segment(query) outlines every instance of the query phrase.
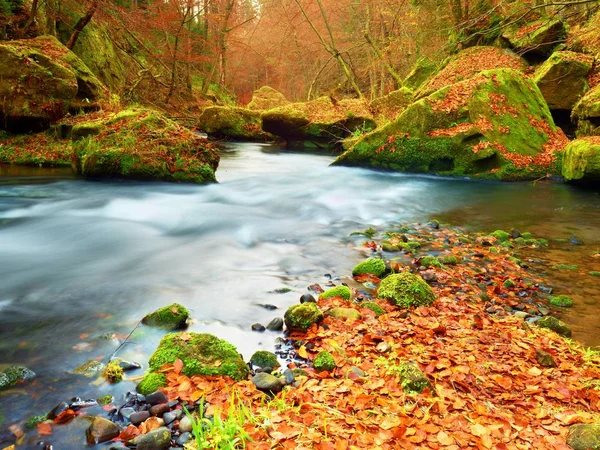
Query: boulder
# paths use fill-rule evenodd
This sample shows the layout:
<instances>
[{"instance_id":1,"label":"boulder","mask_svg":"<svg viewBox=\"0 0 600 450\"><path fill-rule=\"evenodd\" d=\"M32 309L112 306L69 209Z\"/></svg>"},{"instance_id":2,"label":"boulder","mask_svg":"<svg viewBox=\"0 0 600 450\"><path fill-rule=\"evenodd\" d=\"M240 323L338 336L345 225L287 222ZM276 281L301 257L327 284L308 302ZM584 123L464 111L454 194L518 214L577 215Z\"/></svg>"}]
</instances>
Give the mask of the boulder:
<instances>
[{"instance_id":1,"label":"boulder","mask_svg":"<svg viewBox=\"0 0 600 450\"><path fill-rule=\"evenodd\" d=\"M0 373L0 391L14 386L19 383L30 380L34 379L36 375L33 371L23 366L10 366Z\"/></svg>"},{"instance_id":2,"label":"boulder","mask_svg":"<svg viewBox=\"0 0 600 450\"><path fill-rule=\"evenodd\" d=\"M327 290L320 294L319 299L324 299L332 297L340 297L346 300L350 300L352 296L352 293L349 287L344 285L341 285Z\"/></svg>"},{"instance_id":3,"label":"boulder","mask_svg":"<svg viewBox=\"0 0 600 450\"><path fill-rule=\"evenodd\" d=\"M426 56L422 56L416 60L407 76L406 77L403 82L403 86L408 89L415 90L421 86L428 78L436 72L438 68L437 65Z\"/></svg>"},{"instance_id":4,"label":"boulder","mask_svg":"<svg viewBox=\"0 0 600 450\"><path fill-rule=\"evenodd\" d=\"M166 306L146 315L142 320L142 323L146 325L166 329L173 330L185 328L187 325L187 321L190 317L189 311L183 306L177 303L173 303L173 304Z\"/></svg>"},{"instance_id":5,"label":"boulder","mask_svg":"<svg viewBox=\"0 0 600 450\"><path fill-rule=\"evenodd\" d=\"M346 308L336 307L338 308L333 308L326 312L326 316L341 319L349 319L358 320L362 318L362 316L359 311L353 308Z\"/></svg>"},{"instance_id":6,"label":"boulder","mask_svg":"<svg viewBox=\"0 0 600 450\"><path fill-rule=\"evenodd\" d=\"M86 433L88 444L93 445L99 444L113 439L120 434L119 426L107 419L100 416L95 416Z\"/></svg>"},{"instance_id":7,"label":"boulder","mask_svg":"<svg viewBox=\"0 0 600 450\"><path fill-rule=\"evenodd\" d=\"M539 66L534 75L534 79L537 85L551 110L572 110L574 106L577 102L589 88L587 78L594 61L593 57L579 53L567 51L559 51L552 54L550 58L540 66Z\"/></svg>"},{"instance_id":8,"label":"boulder","mask_svg":"<svg viewBox=\"0 0 600 450\"><path fill-rule=\"evenodd\" d=\"M371 111L375 116L384 120L389 120L393 119L403 112L410 103L412 103L414 94L412 90L403 86L401 89L393 91L384 96L376 98L370 102L369 107Z\"/></svg>"},{"instance_id":9,"label":"boulder","mask_svg":"<svg viewBox=\"0 0 600 450\"><path fill-rule=\"evenodd\" d=\"M566 443L574 450L600 450L600 424L575 424L570 426Z\"/></svg>"},{"instance_id":10,"label":"boulder","mask_svg":"<svg viewBox=\"0 0 600 450\"><path fill-rule=\"evenodd\" d=\"M539 327L549 329L564 337L571 337L572 332L570 328L563 322L556 318L552 316L545 316L534 323Z\"/></svg>"},{"instance_id":11,"label":"boulder","mask_svg":"<svg viewBox=\"0 0 600 450\"><path fill-rule=\"evenodd\" d=\"M261 127L261 117L259 112L237 107L221 106L212 106L204 109L197 120L197 127L204 131L210 136L222 138L263 141L268 140L273 137L264 132Z\"/></svg>"},{"instance_id":12,"label":"boulder","mask_svg":"<svg viewBox=\"0 0 600 450\"><path fill-rule=\"evenodd\" d=\"M268 393L276 394L276 393L280 392L285 384L285 379L276 376L265 372L262 372L255 375L251 380L258 390Z\"/></svg>"},{"instance_id":13,"label":"boulder","mask_svg":"<svg viewBox=\"0 0 600 450\"><path fill-rule=\"evenodd\" d=\"M146 375L140 382L135 389L141 394L146 395L156 392L160 388L166 386L166 375L163 373L155 373L153 372Z\"/></svg>"},{"instance_id":14,"label":"boulder","mask_svg":"<svg viewBox=\"0 0 600 450\"><path fill-rule=\"evenodd\" d=\"M431 288L420 276L407 272L389 275L381 283L378 292L378 297L388 299L397 306L404 308L408 308L412 306L427 306L431 304L435 301L436 297Z\"/></svg>"},{"instance_id":15,"label":"boulder","mask_svg":"<svg viewBox=\"0 0 600 450\"><path fill-rule=\"evenodd\" d=\"M353 268L352 275L355 277L360 275L369 274L375 275L377 277L381 278L385 274L386 270L386 266L384 261L380 259L376 258L371 258L360 263Z\"/></svg>"},{"instance_id":16,"label":"boulder","mask_svg":"<svg viewBox=\"0 0 600 450\"><path fill-rule=\"evenodd\" d=\"M323 320L324 316L315 303L308 302L302 304L291 306L286 312L284 316L284 320L287 328L291 331L296 331L305 332L313 325Z\"/></svg>"},{"instance_id":17,"label":"boulder","mask_svg":"<svg viewBox=\"0 0 600 450\"><path fill-rule=\"evenodd\" d=\"M338 100L328 97L321 97L312 101L301 103L295 103L267 111L262 114L262 130L285 139L289 148L328 149L336 147L344 139L355 133L361 133L375 128L375 123L367 106L363 101L347 99Z\"/></svg>"},{"instance_id":18,"label":"boulder","mask_svg":"<svg viewBox=\"0 0 600 450\"><path fill-rule=\"evenodd\" d=\"M327 351L321 351L315 358L313 362L313 366L316 372L328 371L329 372L335 369L337 366L332 354Z\"/></svg>"},{"instance_id":19,"label":"boulder","mask_svg":"<svg viewBox=\"0 0 600 450\"><path fill-rule=\"evenodd\" d=\"M375 167L407 172L420 172L504 180L536 179L549 173L558 173L555 152L564 149L567 140L563 132L555 125L549 110L536 84L517 71L510 69L497 69L482 72L469 79L443 88L411 105L395 120L362 137L348 150L338 157L333 164Z\"/></svg>"},{"instance_id":20,"label":"boulder","mask_svg":"<svg viewBox=\"0 0 600 450\"><path fill-rule=\"evenodd\" d=\"M600 136L600 84L599 84L585 94L574 107L572 113L572 120L577 123L577 129L576 134L578 138L588 136Z\"/></svg>"},{"instance_id":21,"label":"boulder","mask_svg":"<svg viewBox=\"0 0 600 450\"><path fill-rule=\"evenodd\" d=\"M93 121L81 123L78 126L96 127L98 131L93 135L73 141L73 168L81 176L93 178L120 178L202 183L215 181L215 171L219 161L219 155L208 141L171 120L159 112L144 108L131 108L115 114L106 114Z\"/></svg>"},{"instance_id":22,"label":"boulder","mask_svg":"<svg viewBox=\"0 0 600 450\"><path fill-rule=\"evenodd\" d=\"M288 105L290 103L281 92L269 86L264 86L254 92L251 100L247 106L248 109L262 111Z\"/></svg>"},{"instance_id":23,"label":"boulder","mask_svg":"<svg viewBox=\"0 0 600 450\"><path fill-rule=\"evenodd\" d=\"M571 142L566 146L563 158L562 175L566 181L579 182L596 182L600 181L600 136L594 136L577 139Z\"/></svg>"},{"instance_id":24,"label":"boulder","mask_svg":"<svg viewBox=\"0 0 600 450\"><path fill-rule=\"evenodd\" d=\"M520 54L535 57L540 57L548 56L557 45L565 40L566 36L566 31L565 24L560 20L543 17L535 21L524 24L519 27L513 27L507 30L502 34L501 39L503 42Z\"/></svg>"},{"instance_id":25,"label":"boulder","mask_svg":"<svg viewBox=\"0 0 600 450\"><path fill-rule=\"evenodd\" d=\"M0 104L0 129L4 128L10 131L20 132L37 131L47 128L50 124L66 115L70 111L97 109L96 102L108 98L108 91L77 56L66 48L53 36L42 36L34 39L0 42L0 96L3 100Z\"/></svg>"},{"instance_id":26,"label":"boulder","mask_svg":"<svg viewBox=\"0 0 600 450\"><path fill-rule=\"evenodd\" d=\"M149 432L145 434L141 434L135 437L131 442L137 450L165 450L170 447L171 435L171 431L165 427L161 427L157 429Z\"/></svg>"}]
</instances>

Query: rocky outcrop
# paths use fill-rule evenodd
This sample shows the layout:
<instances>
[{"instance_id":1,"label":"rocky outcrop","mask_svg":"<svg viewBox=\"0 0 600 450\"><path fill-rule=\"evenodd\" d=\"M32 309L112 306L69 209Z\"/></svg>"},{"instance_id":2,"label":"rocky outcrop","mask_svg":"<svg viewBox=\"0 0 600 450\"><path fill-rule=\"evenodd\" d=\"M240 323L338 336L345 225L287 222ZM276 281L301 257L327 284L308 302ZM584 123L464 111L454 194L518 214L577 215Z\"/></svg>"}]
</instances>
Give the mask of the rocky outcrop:
<instances>
[{"instance_id":1,"label":"rocky outcrop","mask_svg":"<svg viewBox=\"0 0 600 450\"><path fill-rule=\"evenodd\" d=\"M552 53L553 49L566 39L566 31L565 24L560 20L543 17L535 21L524 24L522 26L509 29L501 36L503 42L520 54L529 57L545 57Z\"/></svg>"},{"instance_id":2,"label":"rocky outcrop","mask_svg":"<svg viewBox=\"0 0 600 450\"><path fill-rule=\"evenodd\" d=\"M566 181L581 182L600 182L600 137L584 137L573 141L568 144L565 150L563 158L562 175Z\"/></svg>"},{"instance_id":3,"label":"rocky outcrop","mask_svg":"<svg viewBox=\"0 0 600 450\"><path fill-rule=\"evenodd\" d=\"M599 84L588 92L575 106L572 113L572 119L577 123L577 137L594 136L600 136L600 84Z\"/></svg>"},{"instance_id":4,"label":"rocky outcrop","mask_svg":"<svg viewBox=\"0 0 600 450\"><path fill-rule=\"evenodd\" d=\"M254 92L251 100L246 107L251 110L262 111L288 105L290 102L282 93L268 86L264 86Z\"/></svg>"},{"instance_id":5,"label":"rocky outcrop","mask_svg":"<svg viewBox=\"0 0 600 450\"><path fill-rule=\"evenodd\" d=\"M415 90L421 86L425 81L437 71L437 65L432 60L425 56L422 56L416 60L407 76L406 77L403 82L403 86L408 89Z\"/></svg>"},{"instance_id":6,"label":"rocky outcrop","mask_svg":"<svg viewBox=\"0 0 600 450\"><path fill-rule=\"evenodd\" d=\"M262 131L260 113L243 108L224 106L213 106L204 109L197 120L197 127L204 131L210 136L221 138L264 141L268 140L273 137Z\"/></svg>"},{"instance_id":7,"label":"rocky outcrop","mask_svg":"<svg viewBox=\"0 0 600 450\"><path fill-rule=\"evenodd\" d=\"M411 89L403 87L403 88L391 92L384 96L376 98L370 102L369 107L374 116L379 119L388 120L392 120L404 111L408 105L412 103L414 94Z\"/></svg>"}]
</instances>

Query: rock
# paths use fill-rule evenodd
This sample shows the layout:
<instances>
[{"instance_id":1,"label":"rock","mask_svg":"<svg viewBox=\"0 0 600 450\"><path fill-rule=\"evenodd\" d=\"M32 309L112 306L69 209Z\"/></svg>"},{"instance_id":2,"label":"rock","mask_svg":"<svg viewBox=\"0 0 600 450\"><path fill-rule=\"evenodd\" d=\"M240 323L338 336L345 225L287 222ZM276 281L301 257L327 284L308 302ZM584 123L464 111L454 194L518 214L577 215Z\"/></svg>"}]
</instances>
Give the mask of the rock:
<instances>
[{"instance_id":1,"label":"rock","mask_svg":"<svg viewBox=\"0 0 600 450\"><path fill-rule=\"evenodd\" d=\"M309 294L303 294L300 298L300 303L312 302L315 303L316 301L316 300L313 295Z\"/></svg>"},{"instance_id":2,"label":"rock","mask_svg":"<svg viewBox=\"0 0 600 450\"><path fill-rule=\"evenodd\" d=\"M523 311L515 311L514 314L514 316L524 319L528 317L530 315L527 312Z\"/></svg>"},{"instance_id":3,"label":"rock","mask_svg":"<svg viewBox=\"0 0 600 450\"><path fill-rule=\"evenodd\" d=\"M269 86L264 86L253 92L251 101L247 105L247 109L261 111L289 105L290 103L282 93Z\"/></svg>"},{"instance_id":4,"label":"rock","mask_svg":"<svg viewBox=\"0 0 600 450\"><path fill-rule=\"evenodd\" d=\"M533 22L530 22L520 27L509 28L502 36L502 40L521 55L534 56L545 56L549 55L559 42L563 42L566 36L566 31L564 23L559 19L551 20L546 18L542 18Z\"/></svg>"},{"instance_id":5,"label":"rock","mask_svg":"<svg viewBox=\"0 0 600 450\"><path fill-rule=\"evenodd\" d=\"M167 403L163 403L161 404L153 405L150 409L149 411L152 416L162 417L164 414L170 411L170 407Z\"/></svg>"},{"instance_id":6,"label":"rock","mask_svg":"<svg viewBox=\"0 0 600 450\"><path fill-rule=\"evenodd\" d=\"M295 380L294 372L288 368L283 373L285 380L285 381L289 386L289 384L293 384Z\"/></svg>"},{"instance_id":7,"label":"rock","mask_svg":"<svg viewBox=\"0 0 600 450\"><path fill-rule=\"evenodd\" d=\"M132 424L136 426L140 425L142 423L150 417L150 412L148 411L140 411L134 413L130 415L129 419Z\"/></svg>"},{"instance_id":8,"label":"rock","mask_svg":"<svg viewBox=\"0 0 600 450\"><path fill-rule=\"evenodd\" d=\"M0 391L14 386L19 383L26 381L32 380L37 376L34 372L26 367L20 366L14 365L16 366L10 366L0 373Z\"/></svg>"},{"instance_id":9,"label":"rock","mask_svg":"<svg viewBox=\"0 0 600 450\"><path fill-rule=\"evenodd\" d=\"M264 369L266 368L272 370L280 366L277 356L273 353L268 351L260 350L255 352L252 356L250 360L251 363L256 366Z\"/></svg>"},{"instance_id":10,"label":"rock","mask_svg":"<svg viewBox=\"0 0 600 450\"><path fill-rule=\"evenodd\" d=\"M342 308L336 307L338 308L333 308L326 312L326 316L332 317L340 319L349 319L358 320L363 318L360 312L353 308Z\"/></svg>"},{"instance_id":11,"label":"rock","mask_svg":"<svg viewBox=\"0 0 600 450\"><path fill-rule=\"evenodd\" d=\"M535 83L516 70L508 69L499 69L480 72L469 79L442 88L412 104L395 120L358 139L355 144L336 159L334 165L377 167L396 171L433 173L443 175L464 176L511 181L538 178L550 172L555 173L554 156L548 153L549 148L555 149L564 148L566 138L563 132L555 125L547 105ZM510 110L515 114L498 114L499 108L503 111ZM520 107L524 103L529 104L527 111ZM522 165L524 157L529 159L529 164Z\"/></svg>"},{"instance_id":12,"label":"rock","mask_svg":"<svg viewBox=\"0 0 600 450\"><path fill-rule=\"evenodd\" d=\"M192 438L192 434L189 432L184 432L178 437L176 441L177 445L182 446L186 443Z\"/></svg>"},{"instance_id":13,"label":"rock","mask_svg":"<svg viewBox=\"0 0 600 450\"><path fill-rule=\"evenodd\" d=\"M600 136L600 84L599 84L585 94L581 99L574 107L572 113L572 119L577 125L576 137L581 138L588 136Z\"/></svg>"},{"instance_id":14,"label":"rock","mask_svg":"<svg viewBox=\"0 0 600 450\"><path fill-rule=\"evenodd\" d=\"M412 363L408 362L404 362L399 365L399 370L398 372L401 386L405 392L415 392L420 393L427 388L434 394L435 390L432 384L424 373Z\"/></svg>"},{"instance_id":15,"label":"rock","mask_svg":"<svg viewBox=\"0 0 600 450\"><path fill-rule=\"evenodd\" d=\"M55 406L48 414L48 419L53 420L63 412L69 409L69 404L65 402L61 402Z\"/></svg>"},{"instance_id":16,"label":"rock","mask_svg":"<svg viewBox=\"0 0 600 450\"><path fill-rule=\"evenodd\" d=\"M173 330L186 328L188 319L190 318L190 313L185 307L177 303L173 303L173 304L166 306L146 315L142 320L142 323L146 325L165 329L169 330Z\"/></svg>"},{"instance_id":17,"label":"rock","mask_svg":"<svg viewBox=\"0 0 600 450\"><path fill-rule=\"evenodd\" d=\"M574 450L600 450L600 424L575 424L570 426L566 443Z\"/></svg>"},{"instance_id":18,"label":"rock","mask_svg":"<svg viewBox=\"0 0 600 450\"><path fill-rule=\"evenodd\" d=\"M128 420L130 420L130 417L137 412L131 407L124 407L119 410L119 413L123 419Z\"/></svg>"},{"instance_id":19,"label":"rock","mask_svg":"<svg viewBox=\"0 0 600 450\"><path fill-rule=\"evenodd\" d=\"M115 361L117 361L122 370L128 372L126 371L131 371L135 370L140 369L142 368L141 364L133 361L127 361L120 358L114 358Z\"/></svg>"},{"instance_id":20,"label":"rock","mask_svg":"<svg viewBox=\"0 0 600 450\"><path fill-rule=\"evenodd\" d=\"M192 423L191 419L186 415L181 418L181 419L179 423L179 431L183 433L190 432L193 430Z\"/></svg>"},{"instance_id":21,"label":"rock","mask_svg":"<svg viewBox=\"0 0 600 450\"><path fill-rule=\"evenodd\" d=\"M120 434L120 429L116 424L109 420L100 416L96 416L87 430L86 435L88 444L93 445L105 442L113 439Z\"/></svg>"},{"instance_id":22,"label":"rock","mask_svg":"<svg viewBox=\"0 0 600 450\"><path fill-rule=\"evenodd\" d=\"M569 296L564 295L560 295L556 296L548 296L549 302L552 306L565 307L569 307L573 306L573 301Z\"/></svg>"},{"instance_id":23,"label":"rock","mask_svg":"<svg viewBox=\"0 0 600 450\"><path fill-rule=\"evenodd\" d=\"M562 174L566 181L577 182L597 182L600 178L600 136L596 137L585 137L572 141L566 146L563 159Z\"/></svg>"},{"instance_id":24,"label":"rock","mask_svg":"<svg viewBox=\"0 0 600 450\"><path fill-rule=\"evenodd\" d=\"M553 288L545 286L540 285L538 288L540 291L541 292L545 294L552 294L553 290Z\"/></svg>"},{"instance_id":25,"label":"rock","mask_svg":"<svg viewBox=\"0 0 600 450\"><path fill-rule=\"evenodd\" d=\"M553 356L549 353L545 351L537 349L536 350L536 359L539 364L543 367L550 368L556 367L557 366Z\"/></svg>"},{"instance_id":26,"label":"rock","mask_svg":"<svg viewBox=\"0 0 600 450\"><path fill-rule=\"evenodd\" d=\"M428 306L434 302L436 298L430 286L420 277L409 272L389 275L381 283L378 292L378 297L388 299L397 306L404 308L408 308L412 306L419 306L423 305Z\"/></svg>"},{"instance_id":27,"label":"rock","mask_svg":"<svg viewBox=\"0 0 600 450\"><path fill-rule=\"evenodd\" d=\"M520 231L516 229L511 229L510 234L510 236L514 239L516 239L522 236Z\"/></svg>"},{"instance_id":28,"label":"rock","mask_svg":"<svg viewBox=\"0 0 600 450\"><path fill-rule=\"evenodd\" d=\"M284 385L284 384L280 378L268 373L262 372L255 375L251 380L258 390L269 393L275 394L281 391Z\"/></svg>"},{"instance_id":29,"label":"rock","mask_svg":"<svg viewBox=\"0 0 600 450\"><path fill-rule=\"evenodd\" d=\"M594 58L588 55L567 51L559 51L552 54L549 59L539 66L533 76L536 83L551 110L572 110L574 106L589 88L587 78L588 74L592 68Z\"/></svg>"},{"instance_id":30,"label":"rock","mask_svg":"<svg viewBox=\"0 0 600 450\"><path fill-rule=\"evenodd\" d=\"M410 89L415 90L418 88L437 71L437 65L426 56L422 56L414 63L409 73L403 81L403 86Z\"/></svg>"},{"instance_id":31,"label":"rock","mask_svg":"<svg viewBox=\"0 0 600 450\"><path fill-rule=\"evenodd\" d=\"M283 319L279 318L274 318L267 324L266 329L270 331L281 331L283 328L284 323Z\"/></svg>"},{"instance_id":32,"label":"rock","mask_svg":"<svg viewBox=\"0 0 600 450\"><path fill-rule=\"evenodd\" d=\"M210 143L193 132L182 127L159 112L140 107L132 107L115 114L106 113L92 123L103 129L97 135L72 142L73 154L73 168L80 175L91 178L121 178L178 182L206 183L215 181L215 171L219 161L219 155ZM133 135L137 136L135 146L127 145Z\"/></svg>"},{"instance_id":33,"label":"rock","mask_svg":"<svg viewBox=\"0 0 600 450\"><path fill-rule=\"evenodd\" d=\"M433 229L439 229L440 227L439 221L435 219L433 219L427 223L427 227L428 226ZM406 239L406 237L404 238ZM406 242L406 240L404 241Z\"/></svg>"},{"instance_id":34,"label":"rock","mask_svg":"<svg viewBox=\"0 0 600 450\"><path fill-rule=\"evenodd\" d=\"M284 316L285 326L291 331L300 331L304 332L309 329L313 325L323 320L324 316L315 303L304 303L297 305L291 306L286 312Z\"/></svg>"},{"instance_id":35,"label":"rock","mask_svg":"<svg viewBox=\"0 0 600 450\"><path fill-rule=\"evenodd\" d=\"M146 402L150 405L155 405L159 404L166 403L168 400L165 394L161 391L154 391L156 392L149 393L146 397Z\"/></svg>"},{"instance_id":36,"label":"rock","mask_svg":"<svg viewBox=\"0 0 600 450\"><path fill-rule=\"evenodd\" d=\"M211 106L203 110L197 120L197 126L211 137L265 141L273 137L262 130L260 113L243 108L224 106Z\"/></svg>"},{"instance_id":37,"label":"rock","mask_svg":"<svg viewBox=\"0 0 600 450\"><path fill-rule=\"evenodd\" d=\"M563 322L556 318L552 316L545 316L536 322L536 325L542 328L546 328L551 330L562 336L567 337L571 337L572 333L571 329Z\"/></svg>"},{"instance_id":38,"label":"rock","mask_svg":"<svg viewBox=\"0 0 600 450\"><path fill-rule=\"evenodd\" d=\"M267 310L277 310L278 308L277 306L270 304L259 304L257 305Z\"/></svg>"},{"instance_id":39,"label":"rock","mask_svg":"<svg viewBox=\"0 0 600 450\"><path fill-rule=\"evenodd\" d=\"M177 416L174 412L165 412L162 417L165 423L165 425L168 425L175 421L178 417Z\"/></svg>"},{"instance_id":40,"label":"rock","mask_svg":"<svg viewBox=\"0 0 600 450\"><path fill-rule=\"evenodd\" d=\"M231 344L210 334L187 332L185 333L170 333L164 336L156 350L150 358L149 363L150 372L138 386L138 391L145 393L147 387L156 385L160 382L165 383L166 379L157 372L166 364L172 364L179 358L183 363L182 374L189 376L197 375L218 376L228 376L236 381L245 380L249 374L249 369L235 347ZM147 397L148 404L152 402L154 394ZM155 403L166 403L166 398L162 401L156 401Z\"/></svg>"},{"instance_id":41,"label":"rock","mask_svg":"<svg viewBox=\"0 0 600 450\"><path fill-rule=\"evenodd\" d=\"M414 94L412 90L406 87L401 88L391 92L384 96L373 99L369 105L370 110L377 116L384 120L394 119L398 115L413 101L413 96Z\"/></svg>"},{"instance_id":42,"label":"rock","mask_svg":"<svg viewBox=\"0 0 600 450\"><path fill-rule=\"evenodd\" d=\"M263 332L266 330L265 326L259 323L256 323L251 326L252 331Z\"/></svg>"},{"instance_id":43,"label":"rock","mask_svg":"<svg viewBox=\"0 0 600 450\"><path fill-rule=\"evenodd\" d=\"M571 237L570 235L569 242L570 244L579 246L584 244L583 240L580 237L573 235Z\"/></svg>"},{"instance_id":44,"label":"rock","mask_svg":"<svg viewBox=\"0 0 600 450\"><path fill-rule=\"evenodd\" d=\"M421 258L419 262L422 267L430 267L441 268L441 264L437 257L431 255L427 255L422 258Z\"/></svg>"},{"instance_id":45,"label":"rock","mask_svg":"<svg viewBox=\"0 0 600 450\"><path fill-rule=\"evenodd\" d=\"M0 114L3 118L0 127L17 132L39 131L49 127L50 123L61 118L71 111L81 109L91 110L98 108L96 102L108 98L108 91L78 57L52 36L41 36L36 38L12 41L5 41L0 44L0 59L3 63L0 69L0 98L6 99L0 104Z\"/></svg>"},{"instance_id":46,"label":"rock","mask_svg":"<svg viewBox=\"0 0 600 450\"><path fill-rule=\"evenodd\" d=\"M324 299L332 297L341 297L342 299L349 300L352 298L352 293L349 287L342 285L332 288L327 290L320 294L319 298Z\"/></svg>"},{"instance_id":47,"label":"rock","mask_svg":"<svg viewBox=\"0 0 600 450\"><path fill-rule=\"evenodd\" d=\"M348 378L364 378L365 374L363 370L355 366L352 366L346 370L345 376Z\"/></svg>"},{"instance_id":48,"label":"rock","mask_svg":"<svg viewBox=\"0 0 600 450\"><path fill-rule=\"evenodd\" d=\"M136 450L165 450L170 447L171 435L171 431L164 427L162 427L143 435L139 435L132 441L135 445Z\"/></svg>"},{"instance_id":49,"label":"rock","mask_svg":"<svg viewBox=\"0 0 600 450\"><path fill-rule=\"evenodd\" d=\"M101 362L93 360L89 360L76 368L72 372L73 374L82 375L89 378L96 376L102 372L105 368L105 364Z\"/></svg>"},{"instance_id":50,"label":"rock","mask_svg":"<svg viewBox=\"0 0 600 450\"><path fill-rule=\"evenodd\" d=\"M374 275L379 278L380 278L385 274L386 270L385 262L383 260L376 258L371 258L360 263L353 268L352 274L354 277L366 274L370 274Z\"/></svg>"},{"instance_id":51,"label":"rock","mask_svg":"<svg viewBox=\"0 0 600 450\"><path fill-rule=\"evenodd\" d=\"M166 375L163 373L155 373L153 372L146 375L139 383L136 388L139 393L146 395L154 393L161 387L166 386Z\"/></svg>"},{"instance_id":52,"label":"rock","mask_svg":"<svg viewBox=\"0 0 600 450\"><path fill-rule=\"evenodd\" d=\"M313 362L313 366L316 372L328 371L329 372L334 370L337 366L332 354L326 351L321 351L315 358Z\"/></svg>"},{"instance_id":53,"label":"rock","mask_svg":"<svg viewBox=\"0 0 600 450\"><path fill-rule=\"evenodd\" d=\"M360 304L360 307L368 309L374 312L376 315L378 317L382 315L386 314L386 312L381 306L374 302L371 302L367 301Z\"/></svg>"},{"instance_id":54,"label":"rock","mask_svg":"<svg viewBox=\"0 0 600 450\"><path fill-rule=\"evenodd\" d=\"M380 353L386 353L390 351L391 350L391 346L388 342L384 341L381 342L376 345L376 350Z\"/></svg>"}]
</instances>

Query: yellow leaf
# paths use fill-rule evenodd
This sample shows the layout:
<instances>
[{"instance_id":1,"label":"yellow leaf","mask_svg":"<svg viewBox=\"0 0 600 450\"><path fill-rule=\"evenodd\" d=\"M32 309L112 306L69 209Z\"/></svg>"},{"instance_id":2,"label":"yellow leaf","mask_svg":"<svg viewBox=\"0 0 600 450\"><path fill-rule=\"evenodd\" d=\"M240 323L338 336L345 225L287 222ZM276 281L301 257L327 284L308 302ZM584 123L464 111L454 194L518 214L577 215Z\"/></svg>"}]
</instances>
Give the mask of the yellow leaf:
<instances>
[{"instance_id":1,"label":"yellow leaf","mask_svg":"<svg viewBox=\"0 0 600 450\"><path fill-rule=\"evenodd\" d=\"M298 354L301 358L308 359L308 355L306 347L303 344L298 350Z\"/></svg>"},{"instance_id":2,"label":"yellow leaf","mask_svg":"<svg viewBox=\"0 0 600 450\"><path fill-rule=\"evenodd\" d=\"M479 437L482 436L489 434L489 430L484 426L480 424L476 423L476 424L471 425L470 429L472 434Z\"/></svg>"},{"instance_id":3,"label":"yellow leaf","mask_svg":"<svg viewBox=\"0 0 600 450\"><path fill-rule=\"evenodd\" d=\"M542 370L537 367L533 366L535 367L531 367L527 372L528 375L532 376L536 376L536 377L542 374Z\"/></svg>"}]
</instances>

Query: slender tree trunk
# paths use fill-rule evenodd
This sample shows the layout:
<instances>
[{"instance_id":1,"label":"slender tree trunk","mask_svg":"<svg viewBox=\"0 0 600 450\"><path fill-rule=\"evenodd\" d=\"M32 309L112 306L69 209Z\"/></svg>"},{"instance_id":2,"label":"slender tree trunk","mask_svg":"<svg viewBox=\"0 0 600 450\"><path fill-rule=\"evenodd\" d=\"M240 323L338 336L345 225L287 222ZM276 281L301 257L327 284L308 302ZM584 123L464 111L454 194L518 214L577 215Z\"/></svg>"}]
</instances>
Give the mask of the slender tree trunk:
<instances>
[{"instance_id":1,"label":"slender tree trunk","mask_svg":"<svg viewBox=\"0 0 600 450\"><path fill-rule=\"evenodd\" d=\"M24 27L21 34L22 36L26 35L29 31L31 27L35 22L38 8L38 0L33 0L32 2L31 11L28 19L27 22Z\"/></svg>"},{"instance_id":2,"label":"slender tree trunk","mask_svg":"<svg viewBox=\"0 0 600 450\"><path fill-rule=\"evenodd\" d=\"M56 36L56 20L57 4L57 0L46 0L46 33L49 35Z\"/></svg>"},{"instance_id":3,"label":"slender tree trunk","mask_svg":"<svg viewBox=\"0 0 600 450\"><path fill-rule=\"evenodd\" d=\"M98 0L93 0L83 17L80 18L73 29L73 31L66 45L67 48L72 50L74 47L81 32L85 27L91 20L98 7Z\"/></svg>"},{"instance_id":4,"label":"slender tree trunk","mask_svg":"<svg viewBox=\"0 0 600 450\"><path fill-rule=\"evenodd\" d=\"M461 0L450 0L451 4L451 8L455 24L457 25L461 23L463 19L463 14Z\"/></svg>"}]
</instances>

